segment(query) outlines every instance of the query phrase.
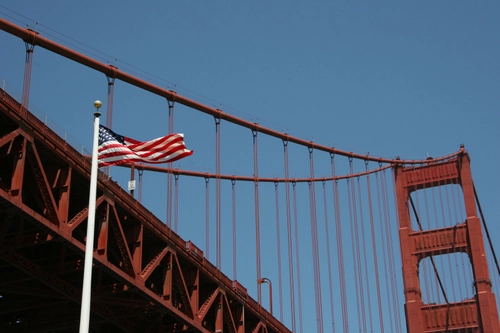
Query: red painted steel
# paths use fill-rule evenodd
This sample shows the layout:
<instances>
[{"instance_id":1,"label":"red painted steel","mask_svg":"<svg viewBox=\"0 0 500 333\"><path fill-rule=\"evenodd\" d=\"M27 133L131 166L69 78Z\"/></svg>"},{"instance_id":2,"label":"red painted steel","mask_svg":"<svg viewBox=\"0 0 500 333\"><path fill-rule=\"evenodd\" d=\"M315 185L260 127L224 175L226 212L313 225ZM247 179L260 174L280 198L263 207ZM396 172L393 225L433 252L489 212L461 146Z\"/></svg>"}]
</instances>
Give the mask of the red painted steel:
<instances>
[{"instance_id":1,"label":"red painted steel","mask_svg":"<svg viewBox=\"0 0 500 333\"><path fill-rule=\"evenodd\" d=\"M4 321L0 321L0 331L31 332L43 332L63 329L72 331L78 326L85 241L90 170L90 162L70 146L7 94L0 90L0 219L0 288L4 313L24 319L14 327ZM107 176L100 172L96 208L96 240L94 244L94 268L90 327L100 331L145 332L172 331L209 332L220 331L237 333L262 331L276 333L290 331L248 295L246 289L236 281L232 281L204 258L203 252L192 243L181 239ZM46 309L51 303L54 308Z\"/></svg>"},{"instance_id":2,"label":"red painted steel","mask_svg":"<svg viewBox=\"0 0 500 333\"><path fill-rule=\"evenodd\" d=\"M405 298L406 318L408 333L441 332L460 331L469 332L500 333L499 319L486 261L480 221L477 216L473 185L471 176L469 156L462 147L459 155L446 161L438 162L430 161L427 165L419 167L395 167L395 178L400 231L399 231L401 251L403 266L403 277ZM423 304L418 274L420 261L425 257L442 254L447 255L457 252L464 252L468 254L473 270L476 294L473 299L454 303L440 304ZM414 231L411 226L409 202L410 193L419 189L440 186L448 184L460 184L462 188L467 217L466 221L453 227L423 231Z\"/></svg>"}]
</instances>

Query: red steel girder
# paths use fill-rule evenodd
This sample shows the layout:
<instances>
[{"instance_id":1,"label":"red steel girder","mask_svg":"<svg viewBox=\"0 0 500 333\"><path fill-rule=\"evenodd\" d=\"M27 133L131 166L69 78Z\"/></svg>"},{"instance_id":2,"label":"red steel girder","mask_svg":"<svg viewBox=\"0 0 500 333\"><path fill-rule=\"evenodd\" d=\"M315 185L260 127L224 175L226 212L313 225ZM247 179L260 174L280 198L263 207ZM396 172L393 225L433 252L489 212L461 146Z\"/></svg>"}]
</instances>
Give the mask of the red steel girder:
<instances>
[{"instance_id":1,"label":"red steel girder","mask_svg":"<svg viewBox=\"0 0 500 333\"><path fill-rule=\"evenodd\" d=\"M434 186L440 186L448 184L455 184L459 182L459 172L457 158L446 161L436 163L429 159L430 163L424 166L404 168L402 175L405 178L402 181L405 187L410 192L420 189L426 188L430 188Z\"/></svg>"},{"instance_id":2,"label":"red steel girder","mask_svg":"<svg viewBox=\"0 0 500 333\"><path fill-rule=\"evenodd\" d=\"M422 310L424 321L424 328L425 332L447 332L451 331L464 332L475 332L479 330L478 321L478 314L476 301L472 299L456 303L433 305L428 305L422 306Z\"/></svg>"},{"instance_id":3,"label":"red steel girder","mask_svg":"<svg viewBox=\"0 0 500 333\"><path fill-rule=\"evenodd\" d=\"M418 256L419 261L429 256L430 256L455 252L466 252L468 248L467 243L467 233L466 224L462 223L453 227L423 231L415 232L409 234L410 243L413 243L412 254Z\"/></svg>"}]
</instances>

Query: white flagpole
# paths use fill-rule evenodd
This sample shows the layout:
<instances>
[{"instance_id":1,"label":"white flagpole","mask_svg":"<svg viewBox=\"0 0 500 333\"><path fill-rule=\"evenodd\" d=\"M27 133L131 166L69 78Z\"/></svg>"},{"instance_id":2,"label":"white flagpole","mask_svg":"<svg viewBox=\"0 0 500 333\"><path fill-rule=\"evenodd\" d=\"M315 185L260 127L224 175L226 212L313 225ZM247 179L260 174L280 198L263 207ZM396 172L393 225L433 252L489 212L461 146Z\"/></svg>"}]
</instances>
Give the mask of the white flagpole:
<instances>
[{"instance_id":1,"label":"white flagpole","mask_svg":"<svg viewBox=\"0 0 500 333\"><path fill-rule=\"evenodd\" d=\"M97 110L94 114L94 129L91 172L88 219L85 256L84 269L80 322L80 326L79 333L87 333L89 330L90 314L91 292L92 266L93 256L94 232L95 221L96 201L97 182L98 162L98 147L99 125L99 118L100 114L99 109L103 104L98 100L93 103Z\"/></svg>"}]
</instances>

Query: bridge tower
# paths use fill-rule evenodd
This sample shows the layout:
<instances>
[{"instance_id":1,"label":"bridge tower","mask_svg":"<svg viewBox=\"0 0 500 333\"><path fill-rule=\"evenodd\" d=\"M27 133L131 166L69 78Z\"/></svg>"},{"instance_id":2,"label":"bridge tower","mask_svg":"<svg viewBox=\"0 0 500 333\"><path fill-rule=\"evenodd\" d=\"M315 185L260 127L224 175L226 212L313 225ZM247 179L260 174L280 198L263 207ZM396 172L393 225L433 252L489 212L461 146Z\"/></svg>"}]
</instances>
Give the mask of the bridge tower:
<instances>
[{"instance_id":1,"label":"bridge tower","mask_svg":"<svg viewBox=\"0 0 500 333\"><path fill-rule=\"evenodd\" d=\"M486 259L480 218L477 213L474 188L471 173L469 156L462 147L462 154L445 162L433 163L417 167L407 167L399 166L395 168L395 182L397 199L401 253L405 300L406 323L408 333L441 332L471 332L494 333L500 332L499 319ZM475 294L473 298L454 303L436 304L427 304L423 303L419 277L419 263L425 258L440 255L448 255L459 252L467 253L472 269ZM412 230L410 204L410 194L415 191L450 184L461 185L466 216L466 220L451 227L429 230Z\"/></svg>"}]
</instances>

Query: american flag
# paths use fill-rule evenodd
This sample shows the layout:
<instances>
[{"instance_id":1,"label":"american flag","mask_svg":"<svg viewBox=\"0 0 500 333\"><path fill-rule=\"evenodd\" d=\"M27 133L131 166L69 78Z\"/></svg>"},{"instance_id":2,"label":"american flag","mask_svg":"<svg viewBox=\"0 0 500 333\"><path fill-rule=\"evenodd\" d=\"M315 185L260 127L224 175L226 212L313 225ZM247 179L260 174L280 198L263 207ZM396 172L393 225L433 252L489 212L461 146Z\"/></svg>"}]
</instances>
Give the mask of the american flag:
<instances>
[{"instance_id":1,"label":"american flag","mask_svg":"<svg viewBox=\"0 0 500 333\"><path fill-rule=\"evenodd\" d=\"M101 167L137 162L156 163L162 163L173 162L182 158L192 155L193 151L187 149L183 140L183 134L173 134L158 138L150 141L142 142L117 134L111 130L104 126L100 125L99 132L98 161L99 160L98 166Z\"/></svg>"}]
</instances>

